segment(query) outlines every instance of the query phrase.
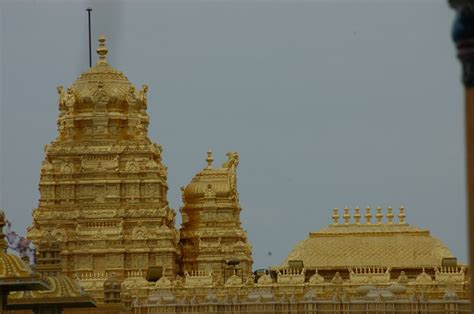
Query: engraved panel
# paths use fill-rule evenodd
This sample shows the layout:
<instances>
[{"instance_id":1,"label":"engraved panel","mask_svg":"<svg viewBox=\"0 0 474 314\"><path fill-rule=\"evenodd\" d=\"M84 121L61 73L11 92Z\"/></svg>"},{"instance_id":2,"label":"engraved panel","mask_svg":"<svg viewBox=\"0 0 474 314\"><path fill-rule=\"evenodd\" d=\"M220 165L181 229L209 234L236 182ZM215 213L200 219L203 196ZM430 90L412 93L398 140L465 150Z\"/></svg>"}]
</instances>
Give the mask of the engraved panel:
<instances>
[{"instance_id":1,"label":"engraved panel","mask_svg":"<svg viewBox=\"0 0 474 314\"><path fill-rule=\"evenodd\" d=\"M108 269L113 268L123 268L124 264L124 256L121 254L114 254L112 255L108 255L106 259Z\"/></svg>"},{"instance_id":2,"label":"engraved panel","mask_svg":"<svg viewBox=\"0 0 474 314\"><path fill-rule=\"evenodd\" d=\"M93 263L94 267L94 271L99 272L101 272L105 271L106 265L105 257L103 256L94 256Z\"/></svg>"},{"instance_id":3,"label":"engraved panel","mask_svg":"<svg viewBox=\"0 0 474 314\"><path fill-rule=\"evenodd\" d=\"M92 256L88 255L90 256L75 256L75 269L78 270L93 270Z\"/></svg>"}]
</instances>

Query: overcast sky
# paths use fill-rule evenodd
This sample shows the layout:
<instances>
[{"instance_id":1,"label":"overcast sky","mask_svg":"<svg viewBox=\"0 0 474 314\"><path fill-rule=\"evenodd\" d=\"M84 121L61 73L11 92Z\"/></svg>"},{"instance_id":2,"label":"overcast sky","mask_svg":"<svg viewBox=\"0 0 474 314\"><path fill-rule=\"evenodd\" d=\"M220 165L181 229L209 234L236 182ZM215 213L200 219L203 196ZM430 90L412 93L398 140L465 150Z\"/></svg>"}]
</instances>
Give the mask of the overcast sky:
<instances>
[{"instance_id":1,"label":"overcast sky","mask_svg":"<svg viewBox=\"0 0 474 314\"><path fill-rule=\"evenodd\" d=\"M347 206L407 206L407 223L430 229L433 235L443 240L461 261L466 261L466 241L463 127L463 90L460 81L460 66L449 34L454 14L443 0L417 1L237 1L89 2L31 1L1 2L1 71L1 174L0 204L18 232L23 233L31 221L31 212L38 204L38 183L44 145L56 137L57 85L69 86L88 66L87 25L87 5L92 7L93 45L100 32L106 34L110 64L124 72L133 83L149 85L150 138L164 147L164 162L169 168L169 202L176 211L181 205L180 189L205 165L206 150L212 148L217 163L223 162L227 151L239 151L238 185L242 207L242 221L253 247L254 269L279 264L297 242L331 223L331 208Z\"/></svg>"}]
</instances>

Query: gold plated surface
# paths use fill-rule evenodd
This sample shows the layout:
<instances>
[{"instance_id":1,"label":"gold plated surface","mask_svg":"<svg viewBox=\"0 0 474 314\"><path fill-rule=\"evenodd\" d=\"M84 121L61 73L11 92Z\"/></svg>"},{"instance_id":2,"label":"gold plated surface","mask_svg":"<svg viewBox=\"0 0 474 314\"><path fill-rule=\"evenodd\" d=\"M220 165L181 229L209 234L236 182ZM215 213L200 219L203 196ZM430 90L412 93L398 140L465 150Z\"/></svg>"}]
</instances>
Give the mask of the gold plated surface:
<instances>
[{"instance_id":1,"label":"gold plated surface","mask_svg":"<svg viewBox=\"0 0 474 314\"><path fill-rule=\"evenodd\" d=\"M18 293L12 299L33 298L49 300L81 296L81 291L71 278L78 281L99 303L98 311L122 311L124 307L131 307L135 313L169 312L177 313L186 311L252 313L266 309L271 312L297 309L332 312L343 310L347 312L371 309L386 309L387 300L393 301L392 311L457 310L466 308L470 282L465 265L459 264L447 247L426 230L407 225L404 206L395 213L392 208L355 208L333 209L331 225L317 232L311 232L308 238L297 244L282 265L252 273L252 248L240 220L241 207L237 187L237 169L240 155L231 151L221 166L215 166L212 152L208 151L205 165L182 190L182 226L178 232L175 223L175 211L167 205L167 169L161 161L162 148L148 138L147 85L137 91L124 74L108 65L105 38L100 36L98 50L99 60L95 66L85 72L67 89L58 86L59 103L58 136L50 145L45 145L45 157L41 169L39 206L33 211L33 223L27 234L36 244L40 244L38 269L51 276L51 289L43 293ZM52 251L61 252L53 258L46 253Z\"/></svg>"},{"instance_id":2,"label":"gold plated surface","mask_svg":"<svg viewBox=\"0 0 474 314\"><path fill-rule=\"evenodd\" d=\"M3 231L5 224L5 213L0 209L0 289L6 291L14 291L20 289L30 290L43 289L47 288L47 285L40 274L33 272L29 265L23 261L16 255L7 254L7 245Z\"/></svg>"},{"instance_id":3,"label":"gold plated surface","mask_svg":"<svg viewBox=\"0 0 474 314\"><path fill-rule=\"evenodd\" d=\"M334 223L326 228L316 232L311 232L308 238L297 244L289 254L284 263L285 264L290 260L302 260L305 265L315 267L350 267L366 266L409 267L440 266L443 259L453 257L453 255L443 242L432 236L428 230L411 226L405 223L405 213L403 208L399 215L399 222L393 222L392 208L387 209L386 221L382 222L382 208L377 208L377 223L370 223L371 212L370 207L366 215L367 221L361 224L356 216L354 222L349 223L349 211L345 210L345 223L338 222L338 214L333 215Z\"/></svg>"},{"instance_id":4,"label":"gold plated surface","mask_svg":"<svg viewBox=\"0 0 474 314\"><path fill-rule=\"evenodd\" d=\"M213 154L210 150L206 159L207 166L195 176L192 180L183 190L183 206L180 210L183 220L180 232L180 242L182 253L182 269L187 272L196 271L212 272L223 280L227 272L230 277L235 270L246 277L250 275L252 268L251 246L248 241L246 232L241 228L240 217L241 208L237 188L237 178L236 169L240 158L236 152L227 153L228 160L220 167L213 167Z\"/></svg>"},{"instance_id":5,"label":"gold plated surface","mask_svg":"<svg viewBox=\"0 0 474 314\"><path fill-rule=\"evenodd\" d=\"M172 276L176 271L178 232L175 228L175 211L167 206L167 169L161 162L162 147L148 139L147 85L137 90L122 73L110 66L106 60L107 50L104 39L101 35L98 48L99 60L96 65L85 72L65 91L63 87L58 87L59 99L58 136L50 145L45 145L45 158L41 168L39 205L33 212L33 224L27 235L36 243L43 241L49 232L61 242L63 268L66 275L80 280L82 286L97 297L102 297L103 283L112 271L124 279L134 278L151 266L161 266L167 270L166 275Z\"/></svg>"},{"instance_id":6,"label":"gold plated surface","mask_svg":"<svg viewBox=\"0 0 474 314\"><path fill-rule=\"evenodd\" d=\"M63 274L60 255L61 249L55 238L49 233L40 244L40 252L35 269L43 276L48 284L49 288L45 290L37 291L17 291L8 295L8 302L9 308L42 308L46 310L54 308L64 308L95 307L95 301L80 287L79 283Z\"/></svg>"}]
</instances>

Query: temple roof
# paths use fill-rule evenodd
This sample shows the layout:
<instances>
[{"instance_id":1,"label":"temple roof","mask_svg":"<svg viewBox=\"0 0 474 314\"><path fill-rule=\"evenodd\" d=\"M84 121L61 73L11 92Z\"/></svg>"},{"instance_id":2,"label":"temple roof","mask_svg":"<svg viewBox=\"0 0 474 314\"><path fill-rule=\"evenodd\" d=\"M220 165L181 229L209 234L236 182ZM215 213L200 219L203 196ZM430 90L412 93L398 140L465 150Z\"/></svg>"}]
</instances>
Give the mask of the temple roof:
<instances>
[{"instance_id":1,"label":"temple roof","mask_svg":"<svg viewBox=\"0 0 474 314\"><path fill-rule=\"evenodd\" d=\"M209 150L207 160L208 166L195 175L191 182L183 189L183 201L186 203L202 201L209 197L233 199L238 199L238 195L236 187L236 170L239 160L238 154L234 152L227 153L228 159L221 167L216 167L212 166L213 160L212 154Z\"/></svg>"},{"instance_id":2,"label":"temple roof","mask_svg":"<svg viewBox=\"0 0 474 314\"><path fill-rule=\"evenodd\" d=\"M6 253L7 245L4 238L3 228L5 224L5 216L4 212L0 210L0 288L12 291L18 290L43 289L47 288L47 286L41 275L32 271L32 269L23 261L17 256Z\"/></svg>"},{"instance_id":3,"label":"temple roof","mask_svg":"<svg viewBox=\"0 0 474 314\"><path fill-rule=\"evenodd\" d=\"M46 307L51 306L64 307L95 307L95 301L89 295L85 293L82 287L74 280L66 276L62 273L61 260L60 255L61 249L58 241L48 232L44 240L39 243L39 252L37 260L36 270L45 276L49 286L49 289L41 291L18 291L9 295L8 300L9 308L14 309L22 309L36 307Z\"/></svg>"},{"instance_id":4,"label":"temple roof","mask_svg":"<svg viewBox=\"0 0 474 314\"><path fill-rule=\"evenodd\" d=\"M47 279L50 289L42 291L18 291L10 294L8 298L8 305L10 309L30 308L34 306L46 306L49 304L62 307L70 307L74 308L85 307L95 307L95 301L80 287L78 283L74 281L70 278L62 274L58 274L54 276L48 276Z\"/></svg>"},{"instance_id":5,"label":"temple roof","mask_svg":"<svg viewBox=\"0 0 474 314\"><path fill-rule=\"evenodd\" d=\"M99 38L99 46L96 53L100 56L96 65L83 72L75 82L71 86L75 93L76 97L80 98L87 97L92 97L92 93L96 91L98 82L102 82L104 91L109 95L113 95L119 99L125 97L132 85L126 76L120 71L111 66L107 61L106 57L108 50L105 45L106 38L102 34Z\"/></svg>"},{"instance_id":6,"label":"temple roof","mask_svg":"<svg viewBox=\"0 0 474 314\"><path fill-rule=\"evenodd\" d=\"M388 222L382 222L381 208L377 208L376 223L371 222L372 217L369 207L365 214L366 222L361 224L359 209L356 209L357 222L349 223L349 210L345 208L344 223L338 223L339 216L335 211L333 215L334 223L326 228L316 232L311 232L307 238L296 245L284 261L285 266L291 260L302 260L305 267L326 268L376 266L408 268L416 268L430 266L441 266L443 258L454 257L451 252L442 241L430 235L430 231L406 224L403 206L399 215L400 222L393 222L393 216L391 207L387 211Z\"/></svg>"}]
</instances>

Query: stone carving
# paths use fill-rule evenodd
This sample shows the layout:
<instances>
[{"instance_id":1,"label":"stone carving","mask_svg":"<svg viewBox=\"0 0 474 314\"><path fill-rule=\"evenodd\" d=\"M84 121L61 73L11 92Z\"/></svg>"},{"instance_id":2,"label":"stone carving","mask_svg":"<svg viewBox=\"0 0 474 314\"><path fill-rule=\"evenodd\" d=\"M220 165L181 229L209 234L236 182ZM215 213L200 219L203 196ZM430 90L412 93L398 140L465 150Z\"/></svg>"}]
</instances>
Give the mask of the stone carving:
<instances>
[{"instance_id":1,"label":"stone carving","mask_svg":"<svg viewBox=\"0 0 474 314\"><path fill-rule=\"evenodd\" d=\"M316 270L315 274L312 275L309 280L309 283L312 285L321 284L325 282L324 277L317 273L319 272Z\"/></svg>"},{"instance_id":2,"label":"stone carving","mask_svg":"<svg viewBox=\"0 0 474 314\"><path fill-rule=\"evenodd\" d=\"M401 271L401 272L398 278L397 277L397 282L401 284L405 284L408 283L408 277L406 276L404 271Z\"/></svg>"},{"instance_id":3,"label":"stone carving","mask_svg":"<svg viewBox=\"0 0 474 314\"><path fill-rule=\"evenodd\" d=\"M281 284L290 285L303 284L305 281L305 274L306 270L304 268L302 269L285 268L277 270L277 283Z\"/></svg>"},{"instance_id":4,"label":"stone carving","mask_svg":"<svg viewBox=\"0 0 474 314\"><path fill-rule=\"evenodd\" d=\"M143 83L142 88L138 93L137 100L138 98L138 104L139 108L142 113L146 113L147 107L147 99L148 85L144 84Z\"/></svg>"},{"instance_id":5,"label":"stone carving","mask_svg":"<svg viewBox=\"0 0 474 314\"><path fill-rule=\"evenodd\" d=\"M334 276L331 280L331 283L335 285L340 285L344 282L343 281L342 277L341 277L339 272L336 272Z\"/></svg>"},{"instance_id":6,"label":"stone carving","mask_svg":"<svg viewBox=\"0 0 474 314\"><path fill-rule=\"evenodd\" d=\"M72 112L74 104L75 104L76 100L74 93L71 87L67 89L67 94L65 100L65 104L67 108L68 113Z\"/></svg>"},{"instance_id":7,"label":"stone carving","mask_svg":"<svg viewBox=\"0 0 474 314\"><path fill-rule=\"evenodd\" d=\"M234 273L231 277L228 278L225 284L227 286L238 286L242 285L242 278L238 276Z\"/></svg>"},{"instance_id":8,"label":"stone carving","mask_svg":"<svg viewBox=\"0 0 474 314\"><path fill-rule=\"evenodd\" d=\"M128 161L126 164L125 171L128 172L138 172L140 168L139 167L137 163L133 161Z\"/></svg>"},{"instance_id":9,"label":"stone carving","mask_svg":"<svg viewBox=\"0 0 474 314\"><path fill-rule=\"evenodd\" d=\"M172 287L172 283L171 282L166 276L163 276L156 282L155 287L159 289L168 289Z\"/></svg>"},{"instance_id":10,"label":"stone carving","mask_svg":"<svg viewBox=\"0 0 474 314\"><path fill-rule=\"evenodd\" d=\"M209 200L211 199L215 199L216 197L216 193L213 189L211 184L208 184L207 189L204 195L204 198Z\"/></svg>"},{"instance_id":11,"label":"stone carving","mask_svg":"<svg viewBox=\"0 0 474 314\"><path fill-rule=\"evenodd\" d=\"M67 109L66 102L66 97L67 97L63 87L62 85L57 87L57 91L59 96L58 104L59 104L60 117L66 114Z\"/></svg>"},{"instance_id":12,"label":"stone carving","mask_svg":"<svg viewBox=\"0 0 474 314\"><path fill-rule=\"evenodd\" d=\"M148 239L149 235L148 229L146 227L142 226L137 226L133 229L132 234L132 238L135 240L143 240Z\"/></svg>"},{"instance_id":13,"label":"stone carving","mask_svg":"<svg viewBox=\"0 0 474 314\"><path fill-rule=\"evenodd\" d=\"M131 86L129 89L125 99L131 105L135 105L136 101L135 87Z\"/></svg>"},{"instance_id":14,"label":"stone carving","mask_svg":"<svg viewBox=\"0 0 474 314\"><path fill-rule=\"evenodd\" d=\"M74 170L73 166L69 163L65 162L67 163L63 163L61 166L60 172L63 174L70 174L74 172Z\"/></svg>"},{"instance_id":15,"label":"stone carving","mask_svg":"<svg viewBox=\"0 0 474 314\"><path fill-rule=\"evenodd\" d=\"M273 281L271 277L267 274L263 274L259 279L258 278L257 285L261 286L268 285L272 285L273 283Z\"/></svg>"},{"instance_id":16,"label":"stone carving","mask_svg":"<svg viewBox=\"0 0 474 314\"><path fill-rule=\"evenodd\" d=\"M92 100L95 105L95 110L98 112L103 112L106 110L106 106L109 100L109 96L106 91L104 87L104 82L102 81L98 81L97 84L96 90L92 96Z\"/></svg>"},{"instance_id":17,"label":"stone carving","mask_svg":"<svg viewBox=\"0 0 474 314\"><path fill-rule=\"evenodd\" d=\"M88 255L90 256L76 256L75 263L75 269L78 270L92 270L93 268L93 260L92 255Z\"/></svg>"},{"instance_id":18,"label":"stone carving","mask_svg":"<svg viewBox=\"0 0 474 314\"><path fill-rule=\"evenodd\" d=\"M210 273L206 272L200 272L202 271L196 272L191 272L191 274L187 271L184 272L185 276L185 281L184 286L188 288L193 287L211 287L213 284L213 279L212 270Z\"/></svg>"},{"instance_id":19,"label":"stone carving","mask_svg":"<svg viewBox=\"0 0 474 314\"><path fill-rule=\"evenodd\" d=\"M416 283L421 284L432 284L433 280L432 280L431 276L430 276L426 273L424 267L422 273L419 274L416 278Z\"/></svg>"},{"instance_id":20,"label":"stone carving","mask_svg":"<svg viewBox=\"0 0 474 314\"><path fill-rule=\"evenodd\" d=\"M124 256L121 254L115 254L113 255L108 255L106 258L106 262L107 268L122 268L124 265Z\"/></svg>"}]
</instances>

